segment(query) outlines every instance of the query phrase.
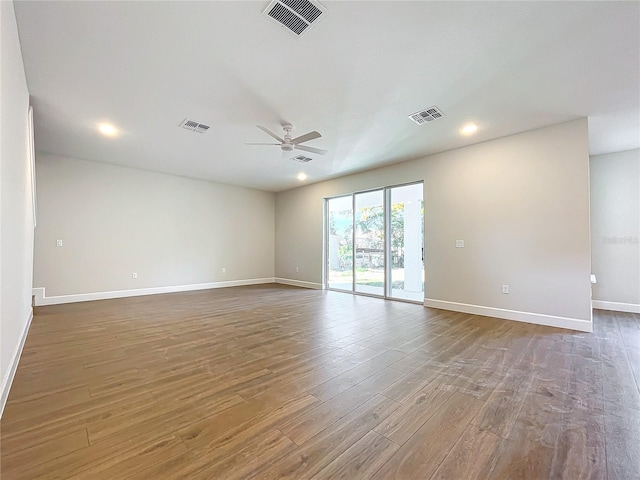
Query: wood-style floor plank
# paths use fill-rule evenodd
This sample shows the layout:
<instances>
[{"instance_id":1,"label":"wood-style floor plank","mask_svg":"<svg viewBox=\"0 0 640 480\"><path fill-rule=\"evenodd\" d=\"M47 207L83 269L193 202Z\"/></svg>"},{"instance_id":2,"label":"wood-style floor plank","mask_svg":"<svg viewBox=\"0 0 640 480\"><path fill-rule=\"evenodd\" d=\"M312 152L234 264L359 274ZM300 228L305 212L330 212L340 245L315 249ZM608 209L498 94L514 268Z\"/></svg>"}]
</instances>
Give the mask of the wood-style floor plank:
<instances>
[{"instance_id":1,"label":"wood-style floor plank","mask_svg":"<svg viewBox=\"0 0 640 480\"><path fill-rule=\"evenodd\" d=\"M379 422L395 410L399 404L381 395L377 395L363 404L347 415L340 421L311 438L308 442L255 476L255 478L265 480L278 479L301 480L308 479L316 475L324 468L372 430Z\"/></svg>"},{"instance_id":2,"label":"wood-style floor plank","mask_svg":"<svg viewBox=\"0 0 640 480\"><path fill-rule=\"evenodd\" d=\"M311 479L336 480L351 480L361 478L370 478L397 450L399 446L382 436L370 430L366 435L356 442Z\"/></svg>"},{"instance_id":3,"label":"wood-style floor plank","mask_svg":"<svg viewBox=\"0 0 640 480\"><path fill-rule=\"evenodd\" d=\"M35 308L32 325L0 425L0 477L4 480L65 479L292 479L409 480L426 479L578 479L611 480L640 478L640 314L595 311L593 335L428 308L413 304L275 285L261 285Z\"/></svg>"},{"instance_id":4,"label":"wood-style floor plank","mask_svg":"<svg viewBox=\"0 0 640 480\"><path fill-rule=\"evenodd\" d=\"M451 405L445 404L433 415L426 420L417 430L382 467L372 478L377 480L398 479L430 478L436 471L438 467L454 446L481 406L481 401L467 396L467 402L463 401L464 394L455 392L456 398ZM453 415L453 421L449 421L449 414Z\"/></svg>"},{"instance_id":5,"label":"wood-style floor plank","mask_svg":"<svg viewBox=\"0 0 640 480\"><path fill-rule=\"evenodd\" d=\"M479 429L474 425L470 424L437 469L431 480L449 480L453 479L482 480L493 478L492 471L498 458L496 452L501 443L502 439L488 431Z\"/></svg>"}]
</instances>

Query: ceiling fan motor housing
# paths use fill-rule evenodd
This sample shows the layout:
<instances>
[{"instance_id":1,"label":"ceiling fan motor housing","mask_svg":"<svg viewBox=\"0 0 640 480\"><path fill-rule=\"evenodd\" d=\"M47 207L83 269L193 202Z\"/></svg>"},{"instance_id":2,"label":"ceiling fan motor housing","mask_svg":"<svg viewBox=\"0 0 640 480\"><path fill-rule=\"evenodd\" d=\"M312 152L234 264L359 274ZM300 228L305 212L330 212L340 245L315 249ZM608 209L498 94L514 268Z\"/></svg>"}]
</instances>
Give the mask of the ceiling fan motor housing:
<instances>
[{"instance_id":1,"label":"ceiling fan motor housing","mask_svg":"<svg viewBox=\"0 0 640 480\"><path fill-rule=\"evenodd\" d=\"M285 132L284 138L284 142L281 145L281 150L287 152L293 151L294 147L294 146L291 142L291 132L293 129L293 125L289 124L282 125Z\"/></svg>"}]
</instances>

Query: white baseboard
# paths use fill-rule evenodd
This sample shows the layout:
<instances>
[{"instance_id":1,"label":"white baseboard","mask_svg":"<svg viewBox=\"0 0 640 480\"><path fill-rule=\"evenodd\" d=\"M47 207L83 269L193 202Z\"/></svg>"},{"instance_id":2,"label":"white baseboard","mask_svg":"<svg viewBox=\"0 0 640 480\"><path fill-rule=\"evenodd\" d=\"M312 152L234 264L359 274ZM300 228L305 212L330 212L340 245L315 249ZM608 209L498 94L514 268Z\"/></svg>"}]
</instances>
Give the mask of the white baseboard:
<instances>
[{"instance_id":1,"label":"white baseboard","mask_svg":"<svg viewBox=\"0 0 640 480\"><path fill-rule=\"evenodd\" d=\"M615 311L631 313L640 313L640 304L625 303L604 301L592 300L592 307L596 309L608 310Z\"/></svg>"},{"instance_id":2,"label":"white baseboard","mask_svg":"<svg viewBox=\"0 0 640 480\"><path fill-rule=\"evenodd\" d=\"M29 317L21 336L20 341L10 361L8 369L2 381L0 395L0 417L1 417L9 395L10 390L19 362L31 323L33 319L33 310L31 307L30 310Z\"/></svg>"},{"instance_id":3,"label":"white baseboard","mask_svg":"<svg viewBox=\"0 0 640 480\"><path fill-rule=\"evenodd\" d=\"M527 312L524 312L504 309L445 301L430 299L425 299L423 306L441 309L504 319L542 325L588 332L593 332L593 326L592 321Z\"/></svg>"},{"instance_id":4,"label":"white baseboard","mask_svg":"<svg viewBox=\"0 0 640 480\"><path fill-rule=\"evenodd\" d=\"M319 283L310 282L291 279L281 278L276 277L274 280L277 283L305 288L314 289L323 289L323 285Z\"/></svg>"},{"instance_id":5,"label":"white baseboard","mask_svg":"<svg viewBox=\"0 0 640 480\"><path fill-rule=\"evenodd\" d=\"M271 283L274 283L274 277L250 279L184 285L155 287L136 289L75 294L46 297L45 287L33 288L33 294L35 297L35 305L40 306L61 304L90 301L158 294L190 291L210 289Z\"/></svg>"}]
</instances>

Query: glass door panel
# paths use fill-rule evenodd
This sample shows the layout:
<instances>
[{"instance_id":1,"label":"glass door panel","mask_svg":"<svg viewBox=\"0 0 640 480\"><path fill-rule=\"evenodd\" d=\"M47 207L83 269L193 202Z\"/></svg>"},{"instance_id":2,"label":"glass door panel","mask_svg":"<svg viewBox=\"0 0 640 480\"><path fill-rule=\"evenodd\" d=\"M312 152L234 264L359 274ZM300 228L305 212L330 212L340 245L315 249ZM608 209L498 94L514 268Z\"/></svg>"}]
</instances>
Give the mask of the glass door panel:
<instances>
[{"instance_id":1,"label":"glass door panel","mask_svg":"<svg viewBox=\"0 0 640 480\"><path fill-rule=\"evenodd\" d=\"M385 249L384 190L355 194L355 292L385 296Z\"/></svg>"},{"instance_id":2,"label":"glass door panel","mask_svg":"<svg viewBox=\"0 0 640 480\"><path fill-rule=\"evenodd\" d=\"M351 291L353 290L353 196L347 196L328 199L327 204L327 266L327 282L329 288Z\"/></svg>"},{"instance_id":3,"label":"glass door panel","mask_svg":"<svg viewBox=\"0 0 640 480\"><path fill-rule=\"evenodd\" d=\"M389 297L424 302L424 274L423 251L424 221L423 184L415 184L390 188L390 260L389 264L390 280Z\"/></svg>"}]
</instances>

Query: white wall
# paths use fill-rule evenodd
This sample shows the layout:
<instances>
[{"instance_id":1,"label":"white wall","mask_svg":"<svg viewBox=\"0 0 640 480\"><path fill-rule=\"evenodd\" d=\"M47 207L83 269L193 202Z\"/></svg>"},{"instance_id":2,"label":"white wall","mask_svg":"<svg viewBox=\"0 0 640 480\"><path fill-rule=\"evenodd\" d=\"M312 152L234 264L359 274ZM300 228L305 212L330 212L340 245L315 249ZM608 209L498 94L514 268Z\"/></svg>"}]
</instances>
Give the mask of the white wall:
<instances>
[{"instance_id":1,"label":"white wall","mask_svg":"<svg viewBox=\"0 0 640 480\"><path fill-rule=\"evenodd\" d=\"M1 0L0 7L0 181L0 372L2 378L0 405L0 414L3 409L32 313L31 302L31 291L33 248L33 222L30 160L28 152L28 115L29 97L18 36L13 3Z\"/></svg>"},{"instance_id":2,"label":"white wall","mask_svg":"<svg viewBox=\"0 0 640 480\"><path fill-rule=\"evenodd\" d=\"M55 303L105 297L77 295L163 287L265 279L272 280L274 270L274 194L266 192L52 155L38 152L36 166L38 193L38 225L35 238L34 287L45 287L46 297L59 297ZM56 240L63 240L63 247L56 247ZM132 279L132 272L137 272L138 278Z\"/></svg>"},{"instance_id":3,"label":"white wall","mask_svg":"<svg viewBox=\"0 0 640 480\"><path fill-rule=\"evenodd\" d=\"M276 195L276 277L317 285L322 285L323 198L360 190L420 180L424 180L425 226L426 305L587 330L591 330L589 212L589 166L587 120L582 119L455 150L404 163L282 192ZM455 249L455 239L465 240L465 249ZM510 295L501 294L501 284L510 284Z\"/></svg>"},{"instance_id":4,"label":"white wall","mask_svg":"<svg viewBox=\"0 0 640 480\"><path fill-rule=\"evenodd\" d=\"M640 150L636 149L630 151L594 156L590 158L591 184L592 267L598 282L593 289L594 307L599 308L640 312Z\"/></svg>"}]
</instances>

